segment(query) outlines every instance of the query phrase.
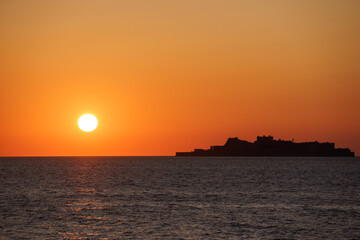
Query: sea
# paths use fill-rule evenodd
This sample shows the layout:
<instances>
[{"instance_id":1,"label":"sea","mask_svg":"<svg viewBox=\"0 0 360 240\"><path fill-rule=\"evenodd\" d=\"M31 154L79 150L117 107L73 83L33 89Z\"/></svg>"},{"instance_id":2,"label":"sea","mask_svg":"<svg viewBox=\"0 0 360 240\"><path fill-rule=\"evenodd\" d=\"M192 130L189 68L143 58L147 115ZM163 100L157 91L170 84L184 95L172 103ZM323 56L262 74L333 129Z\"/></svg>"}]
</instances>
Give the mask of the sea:
<instances>
[{"instance_id":1,"label":"sea","mask_svg":"<svg viewBox=\"0 0 360 240\"><path fill-rule=\"evenodd\" d=\"M33 157L29 158L0 158L0 239L360 239L360 158L284 157Z\"/></svg>"}]
</instances>

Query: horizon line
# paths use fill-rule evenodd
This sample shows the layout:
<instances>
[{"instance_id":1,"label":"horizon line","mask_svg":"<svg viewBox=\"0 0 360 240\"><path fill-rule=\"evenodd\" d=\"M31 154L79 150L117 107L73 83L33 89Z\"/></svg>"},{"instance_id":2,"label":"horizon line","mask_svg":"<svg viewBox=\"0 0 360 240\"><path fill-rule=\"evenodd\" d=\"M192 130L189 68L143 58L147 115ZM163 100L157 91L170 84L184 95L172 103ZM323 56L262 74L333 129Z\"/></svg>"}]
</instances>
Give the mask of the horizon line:
<instances>
[{"instance_id":1,"label":"horizon line","mask_svg":"<svg viewBox=\"0 0 360 240\"><path fill-rule=\"evenodd\" d=\"M19 157L170 157L175 155L9 155L7 156L0 156L0 158Z\"/></svg>"},{"instance_id":2,"label":"horizon line","mask_svg":"<svg viewBox=\"0 0 360 240\"><path fill-rule=\"evenodd\" d=\"M90 157L94 158L95 157L103 157L107 158L114 157L174 157L179 158L179 156L171 155L72 155L68 155L58 156L54 155L42 156L31 155L27 156L23 155L25 156L0 156L0 158L57 158L55 157L60 158L74 157L74 158L78 157L83 158ZM327 156L199 156L201 157L302 157L323 158ZM354 155L354 157L360 157L360 155ZM199 157L198 156L194 156L197 157Z\"/></svg>"}]
</instances>

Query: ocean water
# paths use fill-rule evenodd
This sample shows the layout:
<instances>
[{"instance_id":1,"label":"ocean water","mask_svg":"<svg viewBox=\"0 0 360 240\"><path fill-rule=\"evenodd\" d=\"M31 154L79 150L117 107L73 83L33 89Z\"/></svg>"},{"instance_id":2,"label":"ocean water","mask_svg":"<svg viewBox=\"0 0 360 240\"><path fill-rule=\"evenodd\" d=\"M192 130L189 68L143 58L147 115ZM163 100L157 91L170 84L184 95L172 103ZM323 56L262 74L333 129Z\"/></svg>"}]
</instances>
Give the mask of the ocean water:
<instances>
[{"instance_id":1,"label":"ocean water","mask_svg":"<svg viewBox=\"0 0 360 240\"><path fill-rule=\"evenodd\" d=\"M68 157L66 158L0 158L0 239L360 239L360 158L235 157L184 158L166 157Z\"/></svg>"}]
</instances>

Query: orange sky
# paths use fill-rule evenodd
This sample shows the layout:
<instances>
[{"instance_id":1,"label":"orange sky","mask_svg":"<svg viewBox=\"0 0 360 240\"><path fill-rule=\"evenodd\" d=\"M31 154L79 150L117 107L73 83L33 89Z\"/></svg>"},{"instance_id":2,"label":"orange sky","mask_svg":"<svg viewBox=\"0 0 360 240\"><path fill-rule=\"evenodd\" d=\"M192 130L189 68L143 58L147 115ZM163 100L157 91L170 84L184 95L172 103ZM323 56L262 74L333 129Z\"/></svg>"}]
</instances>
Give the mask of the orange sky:
<instances>
[{"instance_id":1,"label":"orange sky","mask_svg":"<svg viewBox=\"0 0 360 240\"><path fill-rule=\"evenodd\" d=\"M337 147L348 147L360 155L360 0L273 1L263 0L198 0L164 1L68 0L55 1L43 0L21 1L1 0L0 8L0 156L39 155L173 155L177 151L186 151L225 143L227 138L237 136L241 139L253 141L257 135L270 134L277 138L299 141L334 141ZM99 127L93 133L84 133L77 126L78 117L86 113L97 115Z\"/></svg>"}]
</instances>

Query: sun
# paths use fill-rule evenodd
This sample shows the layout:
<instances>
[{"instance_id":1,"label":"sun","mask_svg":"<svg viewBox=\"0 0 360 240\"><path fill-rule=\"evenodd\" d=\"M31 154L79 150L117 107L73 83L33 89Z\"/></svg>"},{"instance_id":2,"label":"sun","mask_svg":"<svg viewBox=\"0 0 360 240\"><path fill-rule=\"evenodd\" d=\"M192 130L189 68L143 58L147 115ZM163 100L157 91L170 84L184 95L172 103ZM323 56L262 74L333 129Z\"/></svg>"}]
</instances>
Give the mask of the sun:
<instances>
[{"instance_id":1,"label":"sun","mask_svg":"<svg viewBox=\"0 0 360 240\"><path fill-rule=\"evenodd\" d=\"M90 132L96 129L98 124L97 118L94 115L90 114L85 114L81 116L78 121L78 125L81 130L85 132Z\"/></svg>"}]
</instances>

